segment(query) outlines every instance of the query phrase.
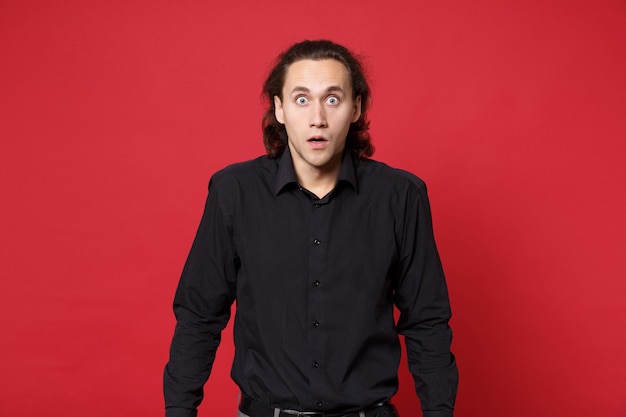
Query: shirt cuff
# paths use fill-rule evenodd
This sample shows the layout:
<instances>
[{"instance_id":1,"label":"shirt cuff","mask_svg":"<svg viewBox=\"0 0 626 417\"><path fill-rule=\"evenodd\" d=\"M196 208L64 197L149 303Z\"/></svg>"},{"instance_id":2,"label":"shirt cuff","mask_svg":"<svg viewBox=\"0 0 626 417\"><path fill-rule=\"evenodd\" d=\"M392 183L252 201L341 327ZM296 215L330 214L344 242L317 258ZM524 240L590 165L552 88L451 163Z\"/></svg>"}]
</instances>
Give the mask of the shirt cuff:
<instances>
[{"instance_id":1,"label":"shirt cuff","mask_svg":"<svg viewBox=\"0 0 626 417\"><path fill-rule=\"evenodd\" d=\"M197 410L193 410L185 408L173 407L169 407L165 409L165 417L197 417Z\"/></svg>"},{"instance_id":2,"label":"shirt cuff","mask_svg":"<svg viewBox=\"0 0 626 417\"><path fill-rule=\"evenodd\" d=\"M423 411L423 417L453 417L453 411Z\"/></svg>"}]
</instances>

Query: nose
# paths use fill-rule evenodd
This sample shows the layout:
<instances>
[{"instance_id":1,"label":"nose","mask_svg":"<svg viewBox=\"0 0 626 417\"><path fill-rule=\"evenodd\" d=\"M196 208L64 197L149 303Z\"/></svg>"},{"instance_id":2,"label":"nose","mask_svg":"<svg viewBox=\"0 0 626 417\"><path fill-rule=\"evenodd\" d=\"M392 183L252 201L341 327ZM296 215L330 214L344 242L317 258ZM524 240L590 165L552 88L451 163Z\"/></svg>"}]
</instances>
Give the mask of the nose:
<instances>
[{"instance_id":1,"label":"nose","mask_svg":"<svg viewBox=\"0 0 626 417\"><path fill-rule=\"evenodd\" d=\"M311 107L310 122L310 127L327 127L327 122L324 107L322 103L317 102Z\"/></svg>"}]
</instances>

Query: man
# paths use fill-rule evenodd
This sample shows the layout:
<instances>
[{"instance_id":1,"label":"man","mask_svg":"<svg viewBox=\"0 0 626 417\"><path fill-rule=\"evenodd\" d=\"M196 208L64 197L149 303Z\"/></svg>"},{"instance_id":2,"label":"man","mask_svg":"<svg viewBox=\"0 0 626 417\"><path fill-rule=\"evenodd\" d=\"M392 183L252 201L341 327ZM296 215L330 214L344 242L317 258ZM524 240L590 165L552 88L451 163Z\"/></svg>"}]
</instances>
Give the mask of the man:
<instances>
[{"instance_id":1,"label":"man","mask_svg":"<svg viewBox=\"0 0 626 417\"><path fill-rule=\"evenodd\" d=\"M425 417L452 417L457 383L455 359L450 352L449 303L445 281L432 232L430 210L424 183L413 175L367 158L373 154L366 118L371 94L360 64L346 48L329 41L304 41L293 46L280 56L263 89L269 106L262 125L268 155L223 169L212 177L204 214L177 289L174 304L177 323L164 380L167 417L195 416L232 303L237 300L234 330L235 350L232 377L241 389L240 416L263 417L313 416L381 417L395 414L389 402L398 387L397 375L401 351L398 334L405 335L408 359ZM398 322L394 323L394 303L400 311Z\"/></svg>"}]
</instances>

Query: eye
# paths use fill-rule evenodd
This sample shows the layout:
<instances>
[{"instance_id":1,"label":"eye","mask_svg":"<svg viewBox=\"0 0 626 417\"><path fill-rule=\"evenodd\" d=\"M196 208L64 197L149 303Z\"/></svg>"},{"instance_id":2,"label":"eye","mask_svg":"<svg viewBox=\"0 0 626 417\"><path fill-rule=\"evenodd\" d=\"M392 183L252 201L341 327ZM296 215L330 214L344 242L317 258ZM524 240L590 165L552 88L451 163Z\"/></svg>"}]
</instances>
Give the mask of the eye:
<instances>
[{"instance_id":1,"label":"eye","mask_svg":"<svg viewBox=\"0 0 626 417\"><path fill-rule=\"evenodd\" d=\"M332 96L327 99L327 103L331 105L335 105L339 104L339 99L337 98L338 97Z\"/></svg>"},{"instance_id":2,"label":"eye","mask_svg":"<svg viewBox=\"0 0 626 417\"><path fill-rule=\"evenodd\" d=\"M302 96L300 96L296 98L296 103L300 105L308 104L307 103L308 101L306 97Z\"/></svg>"}]
</instances>

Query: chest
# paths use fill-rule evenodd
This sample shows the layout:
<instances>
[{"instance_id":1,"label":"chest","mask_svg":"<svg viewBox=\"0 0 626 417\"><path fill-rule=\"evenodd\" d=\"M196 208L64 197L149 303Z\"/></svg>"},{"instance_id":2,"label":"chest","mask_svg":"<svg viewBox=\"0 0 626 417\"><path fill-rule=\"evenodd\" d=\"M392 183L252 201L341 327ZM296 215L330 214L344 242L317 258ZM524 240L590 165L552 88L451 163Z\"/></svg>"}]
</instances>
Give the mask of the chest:
<instances>
[{"instance_id":1,"label":"chest","mask_svg":"<svg viewBox=\"0 0 626 417\"><path fill-rule=\"evenodd\" d=\"M243 279L252 279L257 275L262 275L265 281L272 280L269 285L284 285L285 281L305 276L307 280L318 276L352 282L355 286L365 273L369 276L377 276L384 280L397 255L401 231L401 215L386 199L364 198L346 193L337 197L324 200L315 200L296 192L283 194L274 199L246 200L233 219L234 244L241 264Z\"/></svg>"}]
</instances>

